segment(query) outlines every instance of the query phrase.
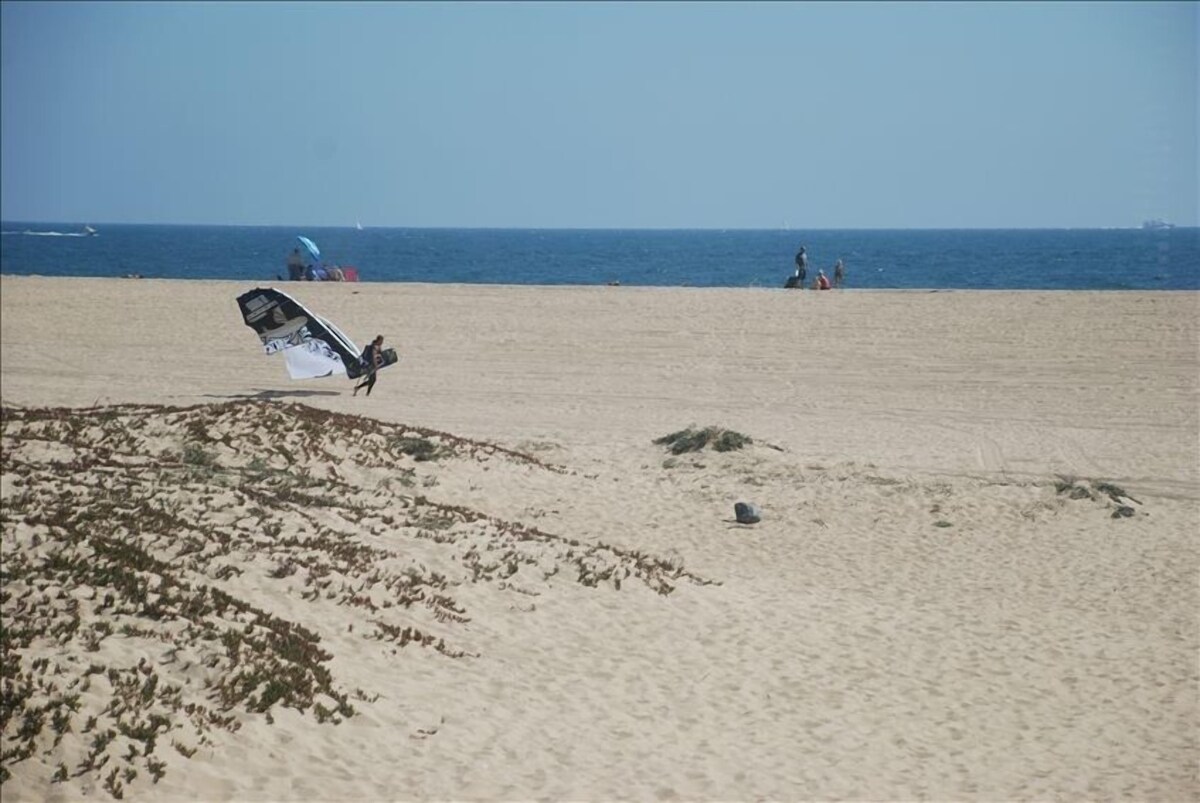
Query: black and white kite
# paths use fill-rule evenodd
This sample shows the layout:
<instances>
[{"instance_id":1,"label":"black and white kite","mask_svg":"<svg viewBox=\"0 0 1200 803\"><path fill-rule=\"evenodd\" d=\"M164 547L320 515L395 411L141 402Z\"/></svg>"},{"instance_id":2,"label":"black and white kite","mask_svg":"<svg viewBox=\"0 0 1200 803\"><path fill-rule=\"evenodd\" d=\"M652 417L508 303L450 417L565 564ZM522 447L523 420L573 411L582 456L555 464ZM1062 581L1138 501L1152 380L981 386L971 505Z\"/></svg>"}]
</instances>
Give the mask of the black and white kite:
<instances>
[{"instance_id":1,"label":"black and white kite","mask_svg":"<svg viewBox=\"0 0 1200 803\"><path fill-rule=\"evenodd\" d=\"M303 379L324 377L343 373L352 380L360 377L365 371L358 347L334 325L313 313L288 295L272 288L257 288L238 297L237 301L246 325L254 329L262 341L265 353L270 354L282 351L289 374L292 379Z\"/></svg>"}]
</instances>

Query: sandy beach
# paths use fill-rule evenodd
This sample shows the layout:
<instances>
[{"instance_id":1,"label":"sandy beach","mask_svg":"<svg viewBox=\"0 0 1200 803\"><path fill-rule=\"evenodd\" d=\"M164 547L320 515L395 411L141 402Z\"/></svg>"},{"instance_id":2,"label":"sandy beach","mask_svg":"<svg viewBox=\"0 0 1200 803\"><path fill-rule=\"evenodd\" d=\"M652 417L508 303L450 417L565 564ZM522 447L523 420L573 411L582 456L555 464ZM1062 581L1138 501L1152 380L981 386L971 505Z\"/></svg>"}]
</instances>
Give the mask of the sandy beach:
<instances>
[{"instance_id":1,"label":"sandy beach","mask_svg":"<svg viewBox=\"0 0 1200 803\"><path fill-rule=\"evenodd\" d=\"M960 292L343 284L277 284L363 345L378 333L402 356L364 399L344 377L293 382L242 321L235 300L252 283L0 277L0 395L3 412L3 796L6 801L105 800L1193 800L1200 794L1200 548L1200 295L1189 292ZM656 438L711 426L749 437L743 449L674 452ZM756 504L761 523L737 524L734 503Z\"/></svg>"}]
</instances>

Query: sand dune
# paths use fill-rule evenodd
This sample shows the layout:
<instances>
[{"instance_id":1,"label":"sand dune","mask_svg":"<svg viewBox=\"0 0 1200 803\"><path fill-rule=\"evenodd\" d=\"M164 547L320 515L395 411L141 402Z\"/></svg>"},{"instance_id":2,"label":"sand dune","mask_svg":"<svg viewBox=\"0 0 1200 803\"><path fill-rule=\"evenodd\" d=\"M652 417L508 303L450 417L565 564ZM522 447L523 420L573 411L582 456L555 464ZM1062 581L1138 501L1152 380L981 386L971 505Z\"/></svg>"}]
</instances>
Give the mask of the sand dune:
<instances>
[{"instance_id":1,"label":"sand dune","mask_svg":"<svg viewBox=\"0 0 1200 803\"><path fill-rule=\"evenodd\" d=\"M1185 293L802 293L611 288L297 286L296 294L363 342L380 330L403 355L367 399L350 397L347 381L290 382L236 315L238 284L0 278L3 420L4 799L106 798L161 800L502 799L1190 799L1197 795L1197 635L1200 622L1197 295ZM691 425L728 427L753 439L744 449L673 453L654 439ZM764 521L749 527L733 522L734 501L757 503Z\"/></svg>"}]
</instances>

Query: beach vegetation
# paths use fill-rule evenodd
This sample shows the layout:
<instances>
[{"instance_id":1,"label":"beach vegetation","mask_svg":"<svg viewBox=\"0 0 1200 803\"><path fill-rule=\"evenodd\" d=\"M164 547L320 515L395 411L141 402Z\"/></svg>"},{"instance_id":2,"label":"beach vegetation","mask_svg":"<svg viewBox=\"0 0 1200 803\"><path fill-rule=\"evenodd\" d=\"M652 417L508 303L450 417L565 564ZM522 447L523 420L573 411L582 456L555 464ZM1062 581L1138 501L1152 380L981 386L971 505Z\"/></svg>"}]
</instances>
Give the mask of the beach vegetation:
<instances>
[{"instance_id":1,"label":"beach vegetation","mask_svg":"<svg viewBox=\"0 0 1200 803\"><path fill-rule=\"evenodd\" d=\"M118 767L113 769L106 778L104 784L104 788L116 799L123 799L123 784L117 778L120 771Z\"/></svg>"},{"instance_id":2,"label":"beach vegetation","mask_svg":"<svg viewBox=\"0 0 1200 803\"><path fill-rule=\"evenodd\" d=\"M1059 474L1055 486L1056 492L1060 494L1064 493L1074 486L1078 482L1078 478L1073 475L1065 474Z\"/></svg>"},{"instance_id":3,"label":"beach vegetation","mask_svg":"<svg viewBox=\"0 0 1200 803\"><path fill-rule=\"evenodd\" d=\"M256 456L245 466L245 472L256 475L265 475L270 469L268 463L260 456Z\"/></svg>"},{"instance_id":4,"label":"beach vegetation","mask_svg":"<svg viewBox=\"0 0 1200 803\"><path fill-rule=\"evenodd\" d=\"M637 582L665 597L681 584L714 584L686 570L677 553L665 558L549 532L399 490L438 481L429 471L396 465L400 458L502 460L560 474L575 472L487 442L290 405L246 402L178 408L143 406L123 415L59 409L0 410L5 445L56 440L75 450L69 464L45 459L35 450L5 449L5 473L22 492L10 496L3 532L5 556L0 575L0 728L6 735L0 754L0 779L41 750L46 771L104 789L110 796L145 796L144 787L163 778L168 766L153 754L169 741L181 758L221 745L219 731L234 732L250 719L268 720L283 707L334 725L380 697L369 689L342 693L318 634L241 599L238 575L307 601L328 600L350 613L345 632L457 660L477 657L457 644L456 629L473 615L454 595L464 582L494 583L500 592L537 596L514 582L536 577L618 591ZM66 661L30 654L30 644L49 635ZM439 571L412 564L415 541L438 562ZM179 673L203 666L203 689Z\"/></svg>"},{"instance_id":5,"label":"beach vegetation","mask_svg":"<svg viewBox=\"0 0 1200 803\"><path fill-rule=\"evenodd\" d=\"M1119 507L1124 506L1124 500L1129 500L1137 504L1142 503L1133 497L1123 488L1115 484L1106 481L1082 480L1070 475L1059 475L1059 480L1054 484L1057 495L1067 495L1071 500L1088 499L1097 500L1105 496Z\"/></svg>"},{"instance_id":6,"label":"beach vegetation","mask_svg":"<svg viewBox=\"0 0 1200 803\"><path fill-rule=\"evenodd\" d=\"M449 529L455 522L455 518L438 509L431 509L418 514L418 516L412 520L411 524L416 527L423 530L432 530L436 531Z\"/></svg>"},{"instance_id":7,"label":"beach vegetation","mask_svg":"<svg viewBox=\"0 0 1200 803\"><path fill-rule=\"evenodd\" d=\"M413 458L417 462L435 461L450 454L449 450L444 448L425 437L399 436L392 443L393 448L403 454Z\"/></svg>"},{"instance_id":8,"label":"beach vegetation","mask_svg":"<svg viewBox=\"0 0 1200 803\"><path fill-rule=\"evenodd\" d=\"M394 474L390 474L382 478L379 482L380 488L384 490L391 490L393 484L397 485L402 488L411 488L415 486L415 470L411 468L399 467Z\"/></svg>"},{"instance_id":9,"label":"beach vegetation","mask_svg":"<svg viewBox=\"0 0 1200 803\"><path fill-rule=\"evenodd\" d=\"M166 762L164 761L153 759L148 759L147 764L147 768L156 783L165 775L166 767Z\"/></svg>"},{"instance_id":10,"label":"beach vegetation","mask_svg":"<svg viewBox=\"0 0 1200 803\"><path fill-rule=\"evenodd\" d=\"M1059 475L1059 479L1055 484L1056 493L1060 495L1066 495L1071 499L1077 499L1092 498L1092 492L1088 487L1073 476L1067 475Z\"/></svg>"},{"instance_id":11,"label":"beach vegetation","mask_svg":"<svg viewBox=\"0 0 1200 803\"><path fill-rule=\"evenodd\" d=\"M664 436L654 440L654 444L666 446L672 454L678 455L689 452L698 452L707 447L719 452L739 450L753 443L752 438L739 432L714 426L702 428L690 427Z\"/></svg>"},{"instance_id":12,"label":"beach vegetation","mask_svg":"<svg viewBox=\"0 0 1200 803\"><path fill-rule=\"evenodd\" d=\"M217 460L215 455L198 443L194 442L190 442L184 445L181 455L181 461L188 466L205 469L211 469L217 467Z\"/></svg>"},{"instance_id":13,"label":"beach vegetation","mask_svg":"<svg viewBox=\"0 0 1200 803\"><path fill-rule=\"evenodd\" d=\"M1107 495L1115 504L1122 505L1122 499L1128 499L1137 503L1141 504L1138 500L1134 498L1123 488L1114 484L1106 482L1099 482L1093 484L1094 490L1098 493Z\"/></svg>"}]
</instances>

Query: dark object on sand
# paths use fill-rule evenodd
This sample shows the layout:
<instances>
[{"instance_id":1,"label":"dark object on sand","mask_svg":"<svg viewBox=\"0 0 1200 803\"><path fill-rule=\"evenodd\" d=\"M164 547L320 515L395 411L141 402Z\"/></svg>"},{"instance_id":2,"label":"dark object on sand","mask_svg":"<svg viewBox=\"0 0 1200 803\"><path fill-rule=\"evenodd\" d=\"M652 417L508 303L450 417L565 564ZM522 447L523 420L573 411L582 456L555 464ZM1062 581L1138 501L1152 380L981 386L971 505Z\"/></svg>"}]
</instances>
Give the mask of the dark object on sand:
<instances>
[{"instance_id":1,"label":"dark object on sand","mask_svg":"<svg viewBox=\"0 0 1200 803\"><path fill-rule=\"evenodd\" d=\"M745 524L752 524L757 523L761 520L761 516L757 507L750 503L739 502L735 504L735 517L738 523Z\"/></svg>"},{"instance_id":2,"label":"dark object on sand","mask_svg":"<svg viewBox=\"0 0 1200 803\"><path fill-rule=\"evenodd\" d=\"M1116 508L1112 514L1112 518L1122 518L1134 516L1135 510L1131 507L1122 505Z\"/></svg>"}]
</instances>

